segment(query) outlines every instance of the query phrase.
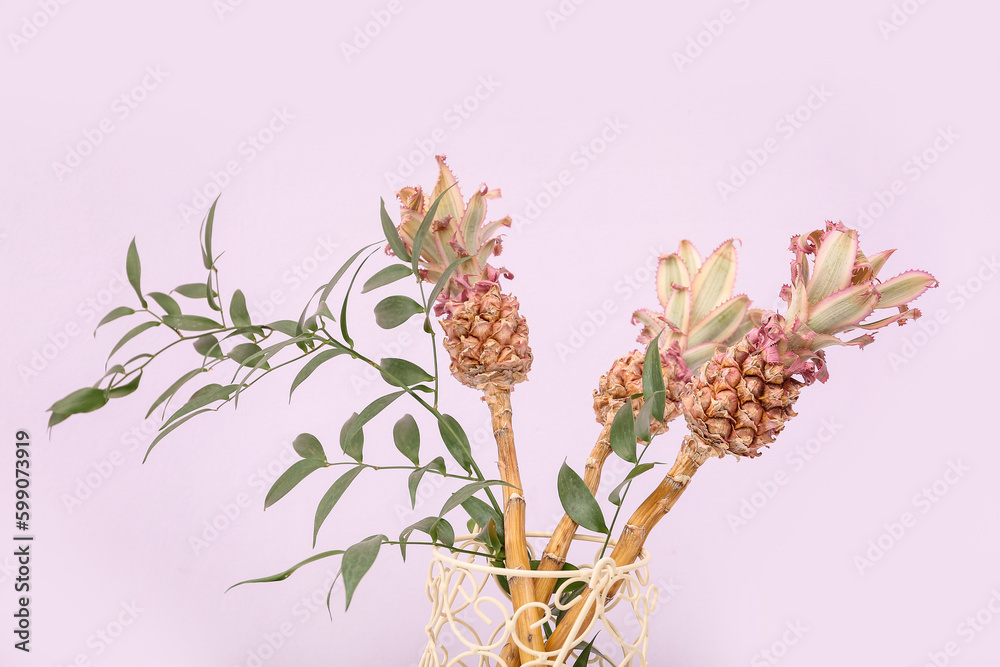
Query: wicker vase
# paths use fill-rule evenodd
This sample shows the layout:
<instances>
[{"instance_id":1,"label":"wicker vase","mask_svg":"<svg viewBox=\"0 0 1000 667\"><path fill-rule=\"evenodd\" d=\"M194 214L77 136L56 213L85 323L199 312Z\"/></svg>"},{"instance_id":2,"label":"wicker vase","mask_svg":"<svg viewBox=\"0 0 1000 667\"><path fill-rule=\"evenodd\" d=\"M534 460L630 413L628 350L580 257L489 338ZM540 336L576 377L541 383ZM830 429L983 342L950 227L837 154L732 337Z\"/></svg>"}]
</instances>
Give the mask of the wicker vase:
<instances>
[{"instance_id":1,"label":"wicker vase","mask_svg":"<svg viewBox=\"0 0 1000 667\"><path fill-rule=\"evenodd\" d=\"M647 667L648 617L656 605L658 590L649 584L649 555L646 551L631 565L618 568L610 557L599 558L604 539L589 536L575 536L569 561L593 548L590 564L573 571L524 573L491 566L481 557L439 549L433 553L426 591L433 607L427 628L428 642L419 667L509 667L500 656L516 625L509 597L499 585L500 578L512 575L561 579L550 607L536 603L544 612L543 624L570 606L581 603L581 596L572 596L584 583L597 593L586 601L596 611L582 634L578 630L571 635L583 637L578 645L542 653L530 652L534 659L523 663L521 667L572 666L585 645L598 633L589 664L607 667ZM456 547L472 551L482 548L469 535L456 539ZM540 539L543 546L551 535L546 533L528 533L530 550L534 553L531 542ZM607 600L607 591L620 580L622 585L612 600ZM581 614L577 620L577 627L586 619L587 614ZM607 554L615 546L612 539Z\"/></svg>"}]
</instances>

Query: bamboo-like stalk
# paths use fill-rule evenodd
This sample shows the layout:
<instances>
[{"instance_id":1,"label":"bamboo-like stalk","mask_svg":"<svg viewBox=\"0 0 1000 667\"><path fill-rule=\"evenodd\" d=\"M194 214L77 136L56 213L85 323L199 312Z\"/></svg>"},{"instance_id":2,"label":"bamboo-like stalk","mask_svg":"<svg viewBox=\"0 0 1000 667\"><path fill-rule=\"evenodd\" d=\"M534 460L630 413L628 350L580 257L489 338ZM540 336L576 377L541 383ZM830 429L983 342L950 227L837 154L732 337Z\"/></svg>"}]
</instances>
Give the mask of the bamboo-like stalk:
<instances>
[{"instance_id":1,"label":"bamboo-like stalk","mask_svg":"<svg viewBox=\"0 0 1000 667\"><path fill-rule=\"evenodd\" d=\"M568 514L564 514L547 545L537 568L538 571L551 571L560 570L565 563L568 551L578 528L578 524L571 519ZM600 483L604 463L612 452L610 444L610 420L603 428L587 460L585 471L584 480L591 493L595 495ZM557 579L539 578L534 583L534 600L546 605L555 588ZM501 652L501 657L508 667L520 667L519 656L514 643L511 639Z\"/></svg>"},{"instance_id":2,"label":"bamboo-like stalk","mask_svg":"<svg viewBox=\"0 0 1000 667\"><path fill-rule=\"evenodd\" d=\"M517 461L512 428L512 412L509 386L490 383L483 389L484 399L490 410L493 430L498 449L498 467L501 479L511 485L503 487L506 567L510 569L531 571L525 535L525 523L526 505ZM537 652L543 651L544 645L541 627L542 612L541 608L530 607L518 616L516 632L519 639L526 646ZM515 614L520 608L535 602L534 583L528 577L509 577L508 582ZM528 653L522 651L521 662L527 662L535 658Z\"/></svg>"},{"instance_id":3,"label":"bamboo-like stalk","mask_svg":"<svg viewBox=\"0 0 1000 667\"><path fill-rule=\"evenodd\" d=\"M634 513L625 527L611 555L617 565L622 566L632 563L639 555L646 539L653 528L672 508L688 485L692 476L707 459L720 455L717 450L693 434L685 437L674 464L663 480ZM546 643L546 651L558 650L568 641L578 641L581 637L570 637L573 625L585 608L588 614L579 627L584 630L591 621L594 611L591 602L593 590L587 589L579 596L578 601L563 617ZM606 594L608 600L612 599L620 586L615 584Z\"/></svg>"}]
</instances>

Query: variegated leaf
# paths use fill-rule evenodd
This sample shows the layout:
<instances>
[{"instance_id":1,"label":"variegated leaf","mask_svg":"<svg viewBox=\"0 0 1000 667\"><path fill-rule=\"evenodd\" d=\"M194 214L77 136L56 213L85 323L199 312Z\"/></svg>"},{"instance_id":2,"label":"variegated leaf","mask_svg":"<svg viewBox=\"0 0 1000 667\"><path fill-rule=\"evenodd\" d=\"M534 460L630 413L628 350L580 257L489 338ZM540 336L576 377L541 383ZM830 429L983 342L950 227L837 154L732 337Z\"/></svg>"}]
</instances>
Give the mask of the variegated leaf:
<instances>
[{"instance_id":1,"label":"variegated leaf","mask_svg":"<svg viewBox=\"0 0 1000 667\"><path fill-rule=\"evenodd\" d=\"M847 287L825 298L813 307L807 324L814 332L822 334L831 334L855 326L872 313L879 297L872 285L867 283Z\"/></svg>"},{"instance_id":2,"label":"variegated leaf","mask_svg":"<svg viewBox=\"0 0 1000 667\"><path fill-rule=\"evenodd\" d=\"M870 263L872 267L873 276L876 277L888 259L895 251L895 249L887 249L889 250L882 251L869 258Z\"/></svg>"},{"instance_id":3,"label":"variegated leaf","mask_svg":"<svg viewBox=\"0 0 1000 667\"><path fill-rule=\"evenodd\" d=\"M687 269L689 275L695 275L702 265L701 257L692 243L687 240L682 240L679 245L677 254L682 258Z\"/></svg>"},{"instance_id":4,"label":"variegated leaf","mask_svg":"<svg viewBox=\"0 0 1000 667\"><path fill-rule=\"evenodd\" d=\"M666 309L672 294L672 285L676 284L687 287L690 283L689 274L681 257L675 253L661 257L658 267L656 280L657 292L661 306Z\"/></svg>"},{"instance_id":5,"label":"variegated leaf","mask_svg":"<svg viewBox=\"0 0 1000 667\"><path fill-rule=\"evenodd\" d=\"M736 276L736 252L733 240L729 240L723 244L710 255L692 280L692 306L690 320L692 326L696 325L715 308L731 298Z\"/></svg>"},{"instance_id":6,"label":"variegated leaf","mask_svg":"<svg viewBox=\"0 0 1000 667\"><path fill-rule=\"evenodd\" d=\"M807 287L809 304L816 304L833 294L842 290L850 285L858 248L857 230L842 231L837 229L831 229L826 234L817 252L813 272Z\"/></svg>"},{"instance_id":7,"label":"variegated leaf","mask_svg":"<svg viewBox=\"0 0 1000 667\"><path fill-rule=\"evenodd\" d=\"M744 319L750 304L749 298L743 294L726 302L715 309L703 320L690 330L688 337L688 346L694 346L712 341L721 342L730 337L740 326Z\"/></svg>"},{"instance_id":8,"label":"variegated leaf","mask_svg":"<svg viewBox=\"0 0 1000 667\"><path fill-rule=\"evenodd\" d=\"M911 270L900 274L880 284L877 288L881 296L876 306L877 309L898 307L906 304L915 299L928 289L937 286L937 280L929 273L918 270Z\"/></svg>"}]
</instances>

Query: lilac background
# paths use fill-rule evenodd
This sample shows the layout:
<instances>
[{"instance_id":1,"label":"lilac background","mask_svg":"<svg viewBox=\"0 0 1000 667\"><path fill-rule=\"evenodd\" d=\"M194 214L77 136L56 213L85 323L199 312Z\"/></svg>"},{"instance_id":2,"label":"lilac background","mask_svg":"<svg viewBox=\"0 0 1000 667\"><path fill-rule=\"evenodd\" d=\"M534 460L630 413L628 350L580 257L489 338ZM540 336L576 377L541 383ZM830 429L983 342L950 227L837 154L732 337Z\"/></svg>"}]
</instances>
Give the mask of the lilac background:
<instances>
[{"instance_id":1,"label":"lilac background","mask_svg":"<svg viewBox=\"0 0 1000 667\"><path fill-rule=\"evenodd\" d=\"M595 436L589 392L613 359L633 346L632 309L656 304L649 266L685 236L706 252L729 236L742 239L738 288L769 307L787 275L787 238L835 218L862 227L865 251L900 248L886 271L928 268L942 284L920 300L924 323L884 331L871 349L831 351L831 382L807 390L781 440L759 460L711 462L648 542L666 600L654 617L650 661L658 666L906 664L991 665L1000 650L1000 540L997 535L992 368L975 346L995 341L996 303L997 6L990 3L847 2L832 4L752 1L629 5L513 2L500 6L400 1L337 5L226 0L151 4L12 0L0 11L3 120L0 203L3 327L2 437L27 428L33 438L34 652L27 657L2 644L2 665L239 665L284 623L294 632L266 665L413 665L423 646L425 553L415 549L407 565L386 551L361 586L350 613L311 611L302 600L324 596L335 561L322 562L282 583L221 592L234 581L279 571L309 554L313 507L333 477L318 473L268 512L260 512L266 483L296 433L315 432L332 452L342 420L381 391L347 360L320 370L287 407L288 372L257 385L239 409L201 418L163 442L144 467L139 462L158 422L140 419L160 388L196 362L191 354L172 355L132 398L61 425L48 440L43 412L56 398L94 381L124 321L89 335L104 312L135 299L119 279L130 238L137 237L147 292L202 278L196 239L203 194L231 160L240 169L223 190L216 235L224 291L241 287L259 317L295 317L304 301L355 248L378 237L377 204L402 184L433 182L434 169L420 152L447 153L468 194L481 180L504 191L489 213L516 216L502 256L531 327L536 367L513 401L531 528L549 528L559 511L554 478L564 457L579 470ZM351 492L320 535L320 548L337 548L378 531L391 534L440 507L448 492L429 485L422 509L405 514L404 473L366 474L367 496ZM448 378L443 398L491 459L483 405ZM387 354L414 325L383 333L362 316L376 299L355 300L354 325L372 354ZM717 185L766 146L773 152L736 191L723 196ZM368 429L371 460L398 460L384 433L400 407ZM205 528L241 499L250 504L202 549L190 544ZM10 556L0 556L0 608L7 628L14 603ZM113 129L72 170L57 167L103 123ZM142 609L110 646L97 640L126 604ZM354 54L342 50L374 17L392 20ZM246 139L271 125L282 130L251 158ZM672 460L682 428L656 441L660 460ZM406 356L425 362L429 350L402 342ZM635 503L656 480L651 474L632 492ZM786 623L808 628L800 639L786 633ZM609 464L608 489L624 471ZM892 528L909 511L911 527Z\"/></svg>"}]
</instances>

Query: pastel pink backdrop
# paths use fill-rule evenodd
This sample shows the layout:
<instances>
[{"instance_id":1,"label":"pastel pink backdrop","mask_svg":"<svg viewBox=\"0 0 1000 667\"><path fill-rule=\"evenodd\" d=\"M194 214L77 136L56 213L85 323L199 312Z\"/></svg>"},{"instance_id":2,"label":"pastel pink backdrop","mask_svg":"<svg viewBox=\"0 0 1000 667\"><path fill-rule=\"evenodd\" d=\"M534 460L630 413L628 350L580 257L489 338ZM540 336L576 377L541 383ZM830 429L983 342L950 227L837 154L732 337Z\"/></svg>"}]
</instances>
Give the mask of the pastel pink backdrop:
<instances>
[{"instance_id":1,"label":"pastel pink backdrop","mask_svg":"<svg viewBox=\"0 0 1000 667\"><path fill-rule=\"evenodd\" d=\"M215 239L224 292L240 287L257 313L290 318L353 250L379 237L377 205L401 183L431 184L435 170L422 153L446 153L467 192L483 181L504 191L489 213L516 216L502 259L530 324L535 363L530 381L514 393L515 421L531 530L550 528L559 511L554 478L564 458L580 469L596 434L589 394L612 360L635 345L631 310L656 303L648 266L686 237L706 252L730 236L741 238L738 289L769 308L788 272L788 237L834 219L861 226L864 249L900 248L888 269L928 268L942 283L917 304L938 326L891 328L868 350L832 350L830 383L808 389L782 438L760 460L711 462L649 540L665 601L652 620L651 664L661 666L907 664L986 665L1000 652L996 567L999 557L990 351L998 322L996 303L997 7L989 3L850 2L833 4L742 1L686 4L378 2L325 5L301 2L58 3L14 0L0 12L3 122L0 201L4 456L10 467L14 432L26 428L33 436L33 652L14 652L9 632L0 653L3 665L254 665L251 655L284 625L293 631L264 665L414 665L424 644L426 551L384 551L345 615L338 586L332 623L321 603L336 561L323 561L278 584L223 590L238 580L277 572L309 555L313 508L333 478L320 472L263 513L264 470L299 432L312 432L335 452L340 424L382 389L346 360L322 369L287 402L289 372L259 384L232 410L199 418L170 437L139 465L156 423L140 419L161 387L195 363L192 354L169 357L134 396L45 432L45 410L56 398L96 380L122 321L91 335L96 321L115 305L135 305L118 280L133 235L140 251L146 291L202 278L198 250L199 194L223 181ZM407 514L404 473L367 474L328 519L318 547L337 549L378 531L390 534L440 508L448 491L430 486L419 510ZM443 400L481 442L480 460L491 462L483 404L448 378ZM383 333L364 314L376 301L368 295L353 300L353 321L365 349L381 355L418 325ZM386 415L369 428L371 459L395 460ZM0 610L9 620L14 598L10 556L0 557ZM250 503L211 540L208 525L243 499ZM656 460L673 460L681 427L656 442ZM98 637L118 620L130 623L109 645ZM404 354L423 363L429 350L403 342ZM636 500L656 481L651 473L632 492ZM424 419L426 451L438 448ZM892 527L909 511L912 527ZM236 176L217 176L234 161Z\"/></svg>"}]
</instances>

